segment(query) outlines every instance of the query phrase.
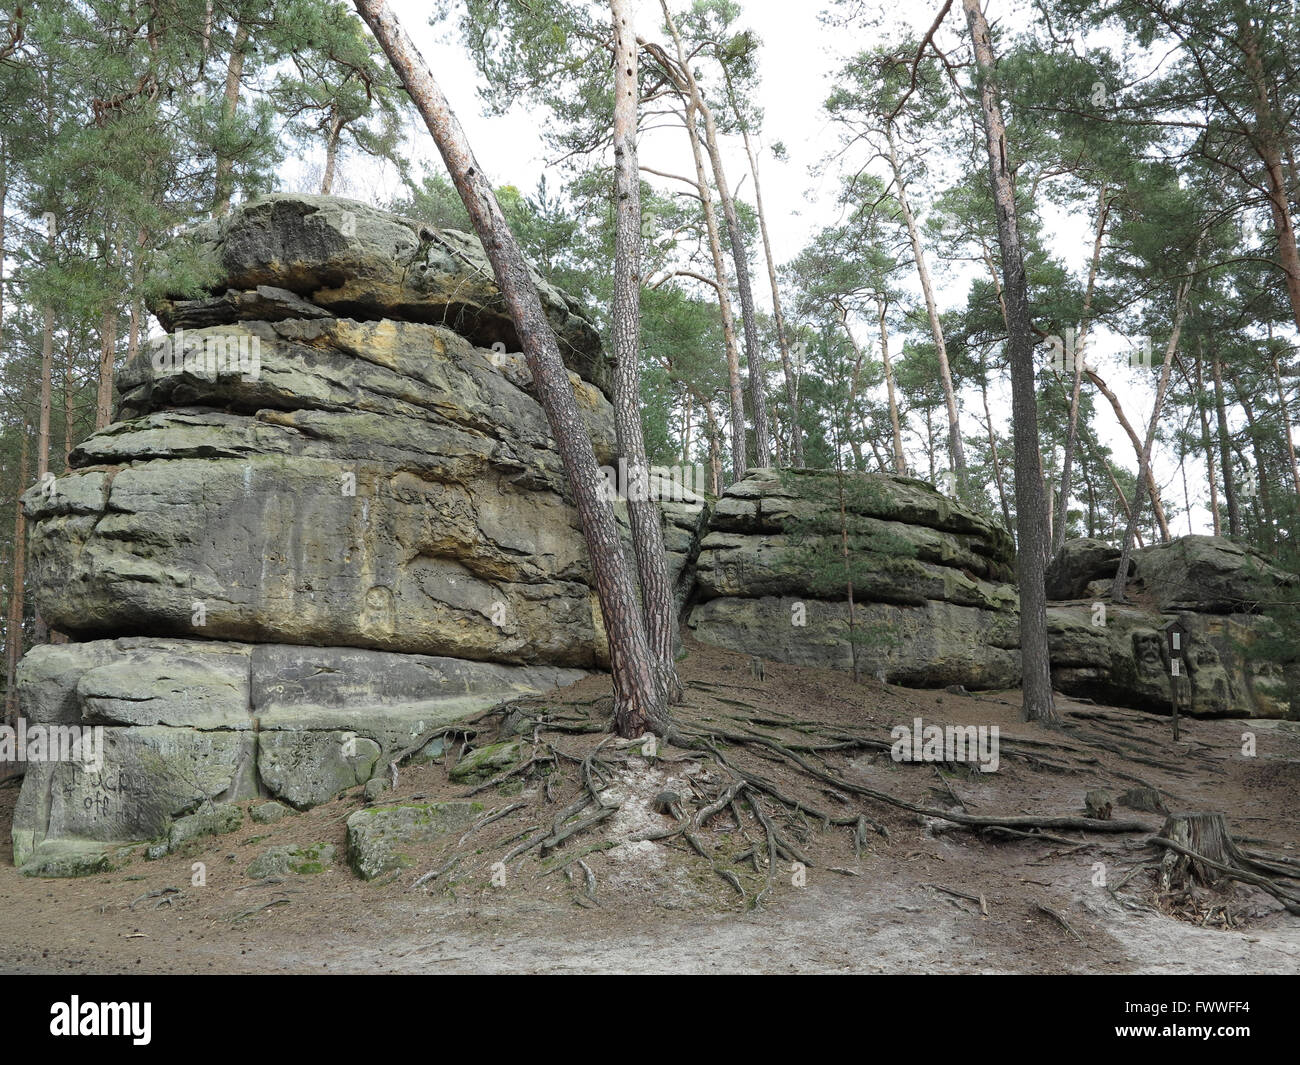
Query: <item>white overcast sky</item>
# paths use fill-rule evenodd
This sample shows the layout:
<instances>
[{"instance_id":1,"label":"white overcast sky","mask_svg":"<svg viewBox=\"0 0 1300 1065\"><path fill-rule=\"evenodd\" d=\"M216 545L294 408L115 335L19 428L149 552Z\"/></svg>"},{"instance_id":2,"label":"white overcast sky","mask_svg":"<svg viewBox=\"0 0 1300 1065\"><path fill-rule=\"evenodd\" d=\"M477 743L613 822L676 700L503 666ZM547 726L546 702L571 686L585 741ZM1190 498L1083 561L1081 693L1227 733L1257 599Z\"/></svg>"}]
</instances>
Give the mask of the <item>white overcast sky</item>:
<instances>
[{"instance_id":1,"label":"white overcast sky","mask_svg":"<svg viewBox=\"0 0 1300 1065\"><path fill-rule=\"evenodd\" d=\"M839 179L833 167L820 177L813 173L838 141L821 107L841 58L875 44L898 28L920 35L938 13L938 0L877 4L886 9L884 28L850 31L828 27L818 17L825 4L795 0L740 0L742 13L736 27L755 30L761 39L759 102L764 112L762 144L783 143L788 151L784 162L764 152L759 166L775 255L781 264L796 256L816 230L837 220L835 194ZM504 116L484 116L479 93L480 78L453 28L429 26L427 5L419 0L389 0L392 7L416 43L460 119L483 168L494 184L511 184L530 194L543 174L550 174L552 189L562 186L561 174L555 173L539 133L548 118L522 102ZM681 130L661 130L643 136L640 147L642 163L684 175L693 172L688 145ZM399 192L396 175L368 161L344 168L337 192L379 202ZM1051 227L1070 268L1082 273L1091 247L1090 218L1056 213ZM952 266L932 257L930 264L944 309L964 302L970 275L968 265ZM1098 397L1097 430L1120 464L1136 469L1133 452L1104 400ZM1153 390L1136 379L1121 392L1131 421L1139 425L1148 421ZM632 8L638 34L662 40L658 0L635 0ZM1181 475L1169 456L1157 456L1156 471L1163 495L1183 506ZM1205 495L1203 467L1188 462L1188 477L1193 486L1193 526L1208 532L1209 512L1196 499ZM988 0L989 21L1015 24L1025 17L1023 5L1012 0ZM733 186L747 167L739 138L723 149L729 153L728 170ZM296 175L285 175L285 185L312 192L320 167L310 166ZM422 130L414 131L411 154L442 166ZM950 44L966 30L957 4L942 31ZM994 416L1009 419L1009 398L995 395ZM965 433L976 433L975 411L967 403ZM766 284L755 284L756 297L770 307ZM667 192L674 184L645 174L646 179ZM1101 348L1119 349L1120 340L1113 338ZM1174 531L1188 531L1185 517Z\"/></svg>"}]
</instances>

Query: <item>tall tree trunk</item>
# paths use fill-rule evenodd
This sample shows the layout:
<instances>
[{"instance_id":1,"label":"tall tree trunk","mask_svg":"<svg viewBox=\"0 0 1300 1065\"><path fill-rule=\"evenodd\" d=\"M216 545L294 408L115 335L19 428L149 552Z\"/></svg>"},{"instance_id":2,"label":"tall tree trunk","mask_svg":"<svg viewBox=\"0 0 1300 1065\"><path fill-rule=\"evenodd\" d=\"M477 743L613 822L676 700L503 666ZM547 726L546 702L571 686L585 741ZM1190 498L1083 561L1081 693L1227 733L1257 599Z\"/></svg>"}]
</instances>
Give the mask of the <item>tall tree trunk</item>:
<instances>
[{"instance_id":1,"label":"tall tree trunk","mask_svg":"<svg viewBox=\"0 0 1300 1065\"><path fill-rule=\"evenodd\" d=\"M26 544L25 539L25 517L20 497L27 486L29 449L28 445L29 427L25 422L22 426L22 435L17 488L15 492L15 508L13 542L13 583L11 587L6 634L6 673L7 679L5 713L5 723L12 727L16 725L18 713L16 682L16 671L23 652L22 624L24 609Z\"/></svg>"},{"instance_id":2,"label":"tall tree trunk","mask_svg":"<svg viewBox=\"0 0 1300 1065\"><path fill-rule=\"evenodd\" d=\"M355 6L376 37L428 127L483 246L522 345L537 397L544 410L557 444L585 536L609 645L615 693L614 727L620 736L631 737L650 731L664 735L669 723L628 568L621 549L613 510L604 496L603 479L556 343L525 260L509 228L493 190L473 154L460 125L411 40L383 0L354 0Z\"/></svg>"},{"instance_id":3,"label":"tall tree trunk","mask_svg":"<svg viewBox=\"0 0 1300 1065\"><path fill-rule=\"evenodd\" d=\"M1086 463L1081 463L1081 470L1088 497L1087 526L1087 538L1094 538L1096 534L1096 493L1092 478L1089 475Z\"/></svg>"},{"instance_id":4,"label":"tall tree trunk","mask_svg":"<svg viewBox=\"0 0 1300 1065\"><path fill-rule=\"evenodd\" d=\"M772 252L767 222L763 204L756 157L751 147L748 129L741 127L755 187L755 201L773 305L773 316L790 410L790 447L794 466L801 467L805 464L803 437L800 421L800 407L797 383L790 358L785 320L780 295L775 260Z\"/></svg>"},{"instance_id":5,"label":"tall tree trunk","mask_svg":"<svg viewBox=\"0 0 1300 1065\"><path fill-rule=\"evenodd\" d=\"M756 155L753 149L748 125L742 114L729 70L725 63L720 59L730 102L740 127L755 191L755 204L773 304L773 317L782 364L788 403L791 411L790 448L795 466L802 467L805 461L801 428L799 422L799 403L797 383L789 356L789 348L774 256L772 252L762 194Z\"/></svg>"},{"instance_id":6,"label":"tall tree trunk","mask_svg":"<svg viewBox=\"0 0 1300 1065\"><path fill-rule=\"evenodd\" d=\"M925 409L926 433L926 446L928 462L928 476L931 484L937 483L933 421L933 407L928 405Z\"/></svg>"},{"instance_id":7,"label":"tall tree trunk","mask_svg":"<svg viewBox=\"0 0 1300 1065\"><path fill-rule=\"evenodd\" d=\"M114 303L104 308L101 323L101 350L99 363L95 421L94 428L98 431L111 423L115 356L116 352L118 309Z\"/></svg>"},{"instance_id":8,"label":"tall tree trunk","mask_svg":"<svg viewBox=\"0 0 1300 1065\"><path fill-rule=\"evenodd\" d=\"M249 28L241 18L243 12L237 8L234 17L239 20L236 26L229 58L223 96L222 119L225 123L232 122L237 113L246 48L249 40ZM219 155L216 162L215 189L213 215L220 218L229 212L233 189L234 159Z\"/></svg>"},{"instance_id":9,"label":"tall tree trunk","mask_svg":"<svg viewBox=\"0 0 1300 1065\"><path fill-rule=\"evenodd\" d=\"M855 354L855 358L850 377L846 410L846 429L852 428L847 424L851 420L856 409L859 383L863 364L865 360L865 352L856 339L848 323L847 309L842 302L835 300L834 305L839 315L843 329ZM858 470L863 468L860 441L850 438L850 444L854 452Z\"/></svg>"},{"instance_id":10,"label":"tall tree trunk","mask_svg":"<svg viewBox=\"0 0 1300 1065\"><path fill-rule=\"evenodd\" d=\"M1197 405L1202 434L1202 446L1205 456L1210 497L1213 528L1213 534L1217 536L1221 535L1221 520L1214 452L1212 447L1208 416L1206 411L1202 368L1203 354L1203 338L1198 337L1198 354L1195 361Z\"/></svg>"},{"instance_id":11,"label":"tall tree trunk","mask_svg":"<svg viewBox=\"0 0 1300 1065\"><path fill-rule=\"evenodd\" d=\"M1019 234L1012 181L1008 168L1006 135L995 82L995 65L989 28L978 0L962 0L978 68L982 120L986 134L991 190L996 209L1009 327L1007 351L1011 379L1016 470L1015 484L1018 550L1017 555L1024 712L1026 720L1055 725L1059 720L1054 706L1046 618L1045 571L1049 544L1044 523L1045 506L1038 432L1034 351L1036 344L1028 301L1028 289Z\"/></svg>"},{"instance_id":12,"label":"tall tree trunk","mask_svg":"<svg viewBox=\"0 0 1300 1065\"><path fill-rule=\"evenodd\" d=\"M1109 402L1121 426L1124 430L1133 448L1140 467L1143 448L1142 442L1124 412L1118 397L1095 371L1085 368L1085 373L1092 382ZM1170 541L1170 533L1164 509L1160 501L1159 489L1155 481L1153 472L1148 468L1146 472L1146 486L1153 503L1153 510L1165 542Z\"/></svg>"},{"instance_id":13,"label":"tall tree trunk","mask_svg":"<svg viewBox=\"0 0 1300 1065\"><path fill-rule=\"evenodd\" d=\"M685 390L682 443L681 448L681 462L684 467L690 463L690 458L689 454L692 434L692 421L694 397L690 392Z\"/></svg>"},{"instance_id":14,"label":"tall tree trunk","mask_svg":"<svg viewBox=\"0 0 1300 1065\"><path fill-rule=\"evenodd\" d=\"M1014 527L1007 498L996 436L992 422L988 399L987 372L983 356L981 356L981 375L980 379L981 395L990 450L991 459L999 502L1007 532L1014 534Z\"/></svg>"},{"instance_id":15,"label":"tall tree trunk","mask_svg":"<svg viewBox=\"0 0 1300 1065\"><path fill-rule=\"evenodd\" d=\"M724 260L722 241L712 193L705 170L705 149L699 137L699 127L695 119L700 103L698 90L692 90L693 79L679 73L667 55L663 52L662 61L668 77L673 79L685 102L685 126L695 167L695 186L705 213L705 230L708 237L708 249L714 261L714 277L718 278L718 308L723 321L723 346L727 352L727 377L731 398L732 478L738 481L743 480L749 466L749 447L745 440L745 394L740 381L740 353L736 346L736 323L732 313L731 298L728 294L727 265Z\"/></svg>"},{"instance_id":16,"label":"tall tree trunk","mask_svg":"<svg viewBox=\"0 0 1300 1065\"><path fill-rule=\"evenodd\" d=\"M138 354L142 317L142 259L148 238L146 231L142 226L138 232L136 253L132 256L131 275L131 297L127 355L126 362L129 366Z\"/></svg>"},{"instance_id":17,"label":"tall tree trunk","mask_svg":"<svg viewBox=\"0 0 1300 1065\"><path fill-rule=\"evenodd\" d=\"M1118 604L1125 601L1125 592L1136 526L1143 513L1143 485L1150 477L1152 448L1170 378L1174 355L1179 342L1192 280L1189 276L1181 285L1176 299L1171 334L1167 344L1153 407L1142 449L1136 490L1129 522L1122 545L1120 562L1112 585L1111 600ZM1152 500L1158 498L1152 491ZM1167 526L1163 531L1168 536Z\"/></svg>"},{"instance_id":18,"label":"tall tree trunk","mask_svg":"<svg viewBox=\"0 0 1300 1065\"><path fill-rule=\"evenodd\" d=\"M1288 399L1282 383L1277 353L1273 350L1271 367L1278 398L1279 415L1290 462L1293 483L1298 495L1300 495L1300 466L1297 462L1297 456L1292 433Z\"/></svg>"},{"instance_id":19,"label":"tall tree trunk","mask_svg":"<svg viewBox=\"0 0 1300 1065\"><path fill-rule=\"evenodd\" d=\"M321 195L331 195L335 176L337 156L340 142L342 123L337 111L337 104L331 110L331 118L328 129L326 148L326 162L320 190Z\"/></svg>"},{"instance_id":20,"label":"tall tree trunk","mask_svg":"<svg viewBox=\"0 0 1300 1065\"><path fill-rule=\"evenodd\" d=\"M901 475L906 471L906 462L901 433L901 424L896 400L895 383L890 353L886 315L887 305L883 299L877 299L878 316L882 361L885 380L893 444L894 472Z\"/></svg>"},{"instance_id":21,"label":"tall tree trunk","mask_svg":"<svg viewBox=\"0 0 1300 1065\"><path fill-rule=\"evenodd\" d=\"M74 387L72 339L70 333L65 346L62 394L63 398L64 439L63 450L63 468L65 473L70 470L70 454L74 444Z\"/></svg>"},{"instance_id":22,"label":"tall tree trunk","mask_svg":"<svg viewBox=\"0 0 1300 1065\"><path fill-rule=\"evenodd\" d=\"M52 306L47 304L44 311L41 384L40 385L40 407L37 444L37 462L36 481L43 485L49 466L51 439L52 387L54 315ZM48 642L50 629L39 611L39 603L34 618L34 643L41 644Z\"/></svg>"},{"instance_id":23,"label":"tall tree trunk","mask_svg":"<svg viewBox=\"0 0 1300 1065\"><path fill-rule=\"evenodd\" d=\"M678 70L693 101L695 111L704 119L705 143L710 160L732 252L745 341L752 418L754 426L756 462L761 467L770 466L772 458L765 382L744 238L727 179L717 136L716 121L695 79L678 29L665 0L661 0L661 8L677 52ZM719 276L719 284L725 284L724 276Z\"/></svg>"},{"instance_id":24,"label":"tall tree trunk","mask_svg":"<svg viewBox=\"0 0 1300 1065\"><path fill-rule=\"evenodd\" d=\"M1283 166L1281 147L1286 123L1275 113L1270 96L1268 83L1259 54L1256 29L1244 9L1237 12L1238 41L1245 57L1246 72L1255 91L1253 103L1256 117L1255 135L1250 138L1251 145L1264 163L1268 197L1278 248L1278 264L1284 273L1286 289L1295 324L1300 330L1300 259Z\"/></svg>"},{"instance_id":25,"label":"tall tree trunk","mask_svg":"<svg viewBox=\"0 0 1300 1065\"><path fill-rule=\"evenodd\" d=\"M1246 418L1251 447L1255 460L1255 486L1257 497L1257 510L1261 526L1260 533L1261 547L1271 547L1275 541L1273 518L1274 514L1266 465L1261 441L1265 434L1263 428L1258 423L1249 395L1242 387L1235 373L1229 373L1229 378ZM1249 467L1243 455L1243 465Z\"/></svg>"},{"instance_id":26,"label":"tall tree trunk","mask_svg":"<svg viewBox=\"0 0 1300 1065\"><path fill-rule=\"evenodd\" d=\"M711 489L711 493L715 498L721 494L722 465L720 443L721 435L711 403L705 402L704 407L707 419Z\"/></svg>"},{"instance_id":27,"label":"tall tree trunk","mask_svg":"<svg viewBox=\"0 0 1300 1065\"><path fill-rule=\"evenodd\" d=\"M685 106L685 120L695 166L697 192L702 203L707 236L713 263L728 371L730 409L733 480L743 480L749 464L748 459L745 426L743 388L741 382L733 316L728 289L728 280L711 190L704 167L703 150L695 121L695 97L687 94Z\"/></svg>"},{"instance_id":28,"label":"tall tree trunk","mask_svg":"<svg viewBox=\"0 0 1300 1065\"><path fill-rule=\"evenodd\" d=\"M628 471L629 484L625 486L633 546L637 564L646 636L661 687L669 701L679 701L682 689L676 675L674 655L676 630L659 506L652 491L641 420L640 357L641 224L640 185L636 146L639 96L638 49L628 15L627 0L610 0L614 47L614 107L613 124L615 227L615 250L612 332L615 362L614 405L618 445Z\"/></svg>"},{"instance_id":29,"label":"tall tree trunk","mask_svg":"<svg viewBox=\"0 0 1300 1065\"><path fill-rule=\"evenodd\" d=\"M1125 516L1126 523L1132 522L1132 512L1127 499L1124 494L1122 489L1109 466L1107 466L1106 471L1112 487L1116 494L1117 501Z\"/></svg>"},{"instance_id":30,"label":"tall tree trunk","mask_svg":"<svg viewBox=\"0 0 1300 1065\"><path fill-rule=\"evenodd\" d=\"M1094 244L1075 351L1073 382L1069 415L1069 421L1059 489L1060 499L1060 519L1057 524L1053 541L1053 555L1063 547L1066 531L1075 447L1076 443L1084 358L1089 325L1089 318L1101 253L1109 205L1106 199L1107 187L1103 181L1099 192Z\"/></svg>"},{"instance_id":31,"label":"tall tree trunk","mask_svg":"<svg viewBox=\"0 0 1300 1065\"><path fill-rule=\"evenodd\" d=\"M1231 435L1228 425L1221 364L1217 352L1212 350L1211 355L1211 367L1215 390L1216 419L1218 431L1222 463L1221 468L1224 484L1224 493L1228 513L1230 537L1239 537L1242 531L1241 527L1240 512L1231 457Z\"/></svg>"},{"instance_id":32,"label":"tall tree trunk","mask_svg":"<svg viewBox=\"0 0 1300 1065\"><path fill-rule=\"evenodd\" d=\"M1052 537L1055 519L1054 504L1055 496L1052 485L1052 477L1050 471L1050 466L1056 456L1054 447L1049 457L1049 472L1044 475L1044 488L1047 506L1046 525L1049 543Z\"/></svg>"},{"instance_id":33,"label":"tall tree trunk","mask_svg":"<svg viewBox=\"0 0 1300 1065\"><path fill-rule=\"evenodd\" d=\"M898 195L898 201L903 214L924 299L932 335L936 348L948 422L949 452L957 481L958 495L963 501L971 498L956 398L944 336L932 284L920 239L919 230L908 197L891 125L886 124L886 134L890 162Z\"/></svg>"}]
</instances>

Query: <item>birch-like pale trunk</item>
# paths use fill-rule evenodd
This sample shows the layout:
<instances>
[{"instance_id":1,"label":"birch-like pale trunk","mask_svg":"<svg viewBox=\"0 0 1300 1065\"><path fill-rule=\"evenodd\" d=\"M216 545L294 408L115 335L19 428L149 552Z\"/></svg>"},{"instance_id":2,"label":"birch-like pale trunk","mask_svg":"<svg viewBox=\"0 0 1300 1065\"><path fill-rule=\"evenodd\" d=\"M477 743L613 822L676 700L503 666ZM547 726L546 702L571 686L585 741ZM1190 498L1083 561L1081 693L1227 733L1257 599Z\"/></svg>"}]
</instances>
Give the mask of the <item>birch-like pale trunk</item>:
<instances>
[{"instance_id":1,"label":"birch-like pale trunk","mask_svg":"<svg viewBox=\"0 0 1300 1065\"><path fill-rule=\"evenodd\" d=\"M882 363L885 380L892 437L894 472L900 475L905 473L906 463L901 432L901 422L896 398L895 383L890 352L886 312L887 308L884 299L877 299L877 305Z\"/></svg>"},{"instance_id":2,"label":"birch-like pale trunk","mask_svg":"<svg viewBox=\"0 0 1300 1065\"><path fill-rule=\"evenodd\" d=\"M621 737L635 737L650 731L664 736L670 727L628 567L622 553L613 510L607 498L591 441L580 415L569 378L523 254L509 228L493 190L446 99L403 27L383 0L353 0L356 8L377 39L427 126L480 239L522 345L536 397L546 413L565 470L586 541L608 641L615 694L614 728Z\"/></svg>"},{"instance_id":3,"label":"birch-like pale trunk","mask_svg":"<svg viewBox=\"0 0 1300 1065\"><path fill-rule=\"evenodd\" d=\"M245 55L249 39L249 28L242 20L237 23L232 43L232 48L228 63L222 103L223 121L229 122L235 117L238 107ZM229 156L217 156L213 213L217 218L229 213L233 189L234 161ZM240 18L240 11L236 9L235 18Z\"/></svg>"},{"instance_id":4,"label":"birch-like pale trunk","mask_svg":"<svg viewBox=\"0 0 1300 1065\"><path fill-rule=\"evenodd\" d=\"M1106 198L1107 188L1103 182L1099 193L1093 250L1076 345L1068 428L1059 489L1060 517L1054 533L1052 555L1063 547L1066 531L1075 449L1077 439L1078 419L1089 319L1102 248L1109 206Z\"/></svg>"},{"instance_id":5,"label":"birch-like pale trunk","mask_svg":"<svg viewBox=\"0 0 1300 1065\"><path fill-rule=\"evenodd\" d=\"M1111 598L1114 603L1124 603L1126 586L1135 530L1142 516L1144 494L1141 487L1149 478L1151 467L1151 455L1160 415L1170 379L1173 360L1180 339L1191 283L1190 277L1181 284L1176 300L1174 317L1170 337L1167 343L1153 408L1141 453L1139 473L1131 512L1123 541L1120 561L1112 585Z\"/></svg>"},{"instance_id":6,"label":"birch-like pale trunk","mask_svg":"<svg viewBox=\"0 0 1300 1065\"><path fill-rule=\"evenodd\" d=\"M682 39L665 0L661 0L661 7L677 53L677 72L693 106L693 114L688 114L688 123L693 124L695 113L703 119L705 131L704 145L710 161L732 253L745 340L748 380L755 439L756 464L765 467L771 465L771 447L765 383L746 251L737 213L727 181L717 136L716 122L711 109L706 102L691 69ZM719 275L719 285L726 285L725 272ZM694 142L700 143L697 131Z\"/></svg>"},{"instance_id":7,"label":"birch-like pale trunk","mask_svg":"<svg viewBox=\"0 0 1300 1065\"><path fill-rule=\"evenodd\" d=\"M890 162L897 191L897 199L903 214L923 295L932 336L936 347L948 425L949 454L957 480L958 496L964 500L969 500L970 496L963 442L961 436L958 407L940 318L915 216L911 208L891 126L886 125L886 135Z\"/></svg>"}]
</instances>

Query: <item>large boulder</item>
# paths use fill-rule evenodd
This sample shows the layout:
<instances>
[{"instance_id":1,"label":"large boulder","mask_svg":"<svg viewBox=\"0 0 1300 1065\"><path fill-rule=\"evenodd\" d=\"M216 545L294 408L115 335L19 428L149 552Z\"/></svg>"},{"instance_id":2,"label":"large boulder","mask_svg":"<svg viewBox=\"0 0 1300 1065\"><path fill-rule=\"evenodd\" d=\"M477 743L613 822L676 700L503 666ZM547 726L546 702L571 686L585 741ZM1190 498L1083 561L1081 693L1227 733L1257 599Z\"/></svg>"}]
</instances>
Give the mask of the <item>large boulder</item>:
<instances>
[{"instance_id":1,"label":"large boulder","mask_svg":"<svg viewBox=\"0 0 1300 1065\"><path fill-rule=\"evenodd\" d=\"M506 665L346 648L240 644L209 640L137 638L36 646L22 659L18 680L20 701L30 725L102 727L104 739L101 763L90 768L74 761L29 763L13 822L14 863L41 870L44 857L73 842L93 841L107 846L165 836L171 821L216 803L271 796L299 809L316 805L384 770L388 760L438 727L512 697L569 684L585 675L580 670Z\"/></svg>"},{"instance_id":2,"label":"large boulder","mask_svg":"<svg viewBox=\"0 0 1300 1065\"><path fill-rule=\"evenodd\" d=\"M1192 611L1208 614L1252 614L1266 612L1267 605L1294 593L1299 580L1293 575L1279 570L1253 549L1222 537L1190 535L1161 544L1156 544L1133 552L1136 565L1135 583L1137 592L1161 611Z\"/></svg>"},{"instance_id":3,"label":"large boulder","mask_svg":"<svg viewBox=\"0 0 1300 1065\"><path fill-rule=\"evenodd\" d=\"M1053 685L1065 693L1110 704L1168 714L1171 706L1171 666L1164 626L1175 617L1185 626L1186 642L1180 662L1180 711L1196 716L1282 717L1289 711L1290 699L1283 671L1248 655L1251 645L1268 631L1269 621L1256 615L1180 613L1171 617L1140 608L1100 602L1051 605L1047 615Z\"/></svg>"},{"instance_id":4,"label":"large boulder","mask_svg":"<svg viewBox=\"0 0 1300 1065\"><path fill-rule=\"evenodd\" d=\"M1019 681L1018 599L1012 584L1014 558L1010 540L1003 529L923 483L909 478L849 473L844 480L844 529L853 561L854 633L860 669L900 683L921 686L1009 687ZM841 559L840 486L833 472L752 470L719 498L700 546L697 568L697 603L690 616L690 626L702 641L798 664L852 668L846 584Z\"/></svg>"},{"instance_id":5,"label":"large boulder","mask_svg":"<svg viewBox=\"0 0 1300 1065\"><path fill-rule=\"evenodd\" d=\"M416 858L412 851L434 842L442 836L468 828L484 811L482 803L458 801L426 804L403 804L357 811L347 819L347 858L354 871L364 880L372 880L385 873L402 870L415 864Z\"/></svg>"},{"instance_id":6,"label":"large boulder","mask_svg":"<svg viewBox=\"0 0 1300 1065\"><path fill-rule=\"evenodd\" d=\"M119 862L122 842L167 838L170 824L219 804L262 796L304 809L366 782L428 731L509 698L574 682L610 657L585 546L561 461L510 322L478 243L348 201L283 195L254 201L176 241L150 305L171 335L154 340L118 376L120 419L74 448L68 471L25 494L37 605L50 626L80 642L34 648L18 669L19 705L29 722L104 730L99 764L32 761L12 824L15 860L30 871L92 869ZM594 328L570 299L537 278L566 362L575 399L611 488L627 490L617 466L607 363ZM679 474L661 470L650 482L664 518L669 578L680 606L687 600L707 506ZM629 552L626 499L614 507Z\"/></svg>"},{"instance_id":7,"label":"large boulder","mask_svg":"<svg viewBox=\"0 0 1300 1065\"><path fill-rule=\"evenodd\" d=\"M1090 594L1092 582L1113 580L1121 555L1120 549L1103 541L1089 538L1067 540L1051 561L1045 573L1046 594L1049 600L1069 600L1082 598ZM1130 575L1134 569L1130 559Z\"/></svg>"},{"instance_id":8,"label":"large boulder","mask_svg":"<svg viewBox=\"0 0 1300 1065\"><path fill-rule=\"evenodd\" d=\"M330 315L361 320L390 319L443 325L481 347L517 351L521 345L480 242L471 234L433 228L357 201L325 196L280 193L249 201L222 219L211 220L180 234L153 289L162 292L149 305L167 331L253 320L305 319ZM598 333L579 304L533 270L532 276L566 364L609 396L613 366L604 354ZM199 294L188 292L198 280L207 291Z\"/></svg>"},{"instance_id":9,"label":"large boulder","mask_svg":"<svg viewBox=\"0 0 1300 1065\"><path fill-rule=\"evenodd\" d=\"M129 633L360 647L516 663L595 667L608 660L583 540L558 455L520 357L484 352L439 326L329 319L224 326L224 336L258 340L262 360L257 376L195 368L174 373L143 358L122 373L123 412L135 416L92 435L73 452L73 472L29 491L24 500L32 530L32 563L42 612L55 628L85 639ZM669 571L681 598L705 509L702 498L684 490L664 505ZM573 385L602 463L613 462L612 410L600 392L573 375ZM215 327L190 333L195 340L223 333Z\"/></svg>"}]
</instances>

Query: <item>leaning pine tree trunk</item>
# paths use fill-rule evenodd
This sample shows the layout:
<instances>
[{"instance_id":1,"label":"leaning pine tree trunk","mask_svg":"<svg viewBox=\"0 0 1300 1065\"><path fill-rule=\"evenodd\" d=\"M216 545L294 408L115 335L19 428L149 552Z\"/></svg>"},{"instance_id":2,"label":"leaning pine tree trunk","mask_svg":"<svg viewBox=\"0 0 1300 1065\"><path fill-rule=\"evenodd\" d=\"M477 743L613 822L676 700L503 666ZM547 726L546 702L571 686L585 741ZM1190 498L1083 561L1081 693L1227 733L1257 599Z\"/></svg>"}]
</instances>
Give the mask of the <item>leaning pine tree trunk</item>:
<instances>
[{"instance_id":1,"label":"leaning pine tree trunk","mask_svg":"<svg viewBox=\"0 0 1300 1065\"><path fill-rule=\"evenodd\" d=\"M589 436L581 420L568 376L525 260L507 224L491 186L484 175L449 104L402 26L383 0L353 0L358 11L373 32L428 127L488 257L522 345L538 399L546 413L572 490L587 545L609 643L615 694L615 728L620 736L631 737L650 731L663 735L669 726L628 569L622 555L613 511L604 496L603 484Z\"/></svg>"},{"instance_id":2,"label":"leaning pine tree trunk","mask_svg":"<svg viewBox=\"0 0 1300 1065\"><path fill-rule=\"evenodd\" d=\"M1045 523L1046 508L1038 436L1036 389L1033 355L1036 342L1030 316L1026 278L1011 179L1008 169L1006 136L997 95L990 32L978 0L963 0L978 69L982 116L986 134L991 186L997 217L1009 327L1007 350L1012 389L1018 572L1024 713L1026 720L1055 724L1058 720L1053 700L1046 619L1045 571L1047 559L1048 535Z\"/></svg>"},{"instance_id":3,"label":"leaning pine tree trunk","mask_svg":"<svg viewBox=\"0 0 1300 1065\"><path fill-rule=\"evenodd\" d=\"M627 502L642 599L642 611L651 655L668 699L675 702L682 694L674 666L675 632L672 591L668 579L660 511L652 493L641 421L639 360L640 352L640 206L636 140L639 91L637 71L638 50L624 0L610 0L614 39L615 90L613 127L616 229L612 335L615 355L614 399L617 439L628 470Z\"/></svg>"},{"instance_id":4,"label":"leaning pine tree trunk","mask_svg":"<svg viewBox=\"0 0 1300 1065\"><path fill-rule=\"evenodd\" d=\"M1152 413L1141 453L1134 501L1125 532L1119 565L1112 583L1111 599L1116 603L1123 603L1135 533L1143 513L1144 494L1141 488L1150 475L1152 450L1159 419L1169 382L1172 363L1180 338L1190 284L1190 277L1182 283L1178 294L1171 335L1167 345Z\"/></svg>"},{"instance_id":5,"label":"leaning pine tree trunk","mask_svg":"<svg viewBox=\"0 0 1300 1065\"><path fill-rule=\"evenodd\" d=\"M891 126L887 124L886 134L898 203L904 218L925 303L932 336L935 344L948 424L949 451L960 499L969 503L971 496L955 390L942 326L916 220L911 208Z\"/></svg>"}]
</instances>

